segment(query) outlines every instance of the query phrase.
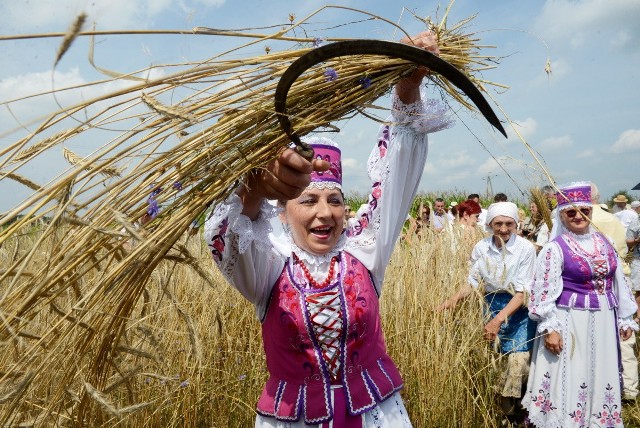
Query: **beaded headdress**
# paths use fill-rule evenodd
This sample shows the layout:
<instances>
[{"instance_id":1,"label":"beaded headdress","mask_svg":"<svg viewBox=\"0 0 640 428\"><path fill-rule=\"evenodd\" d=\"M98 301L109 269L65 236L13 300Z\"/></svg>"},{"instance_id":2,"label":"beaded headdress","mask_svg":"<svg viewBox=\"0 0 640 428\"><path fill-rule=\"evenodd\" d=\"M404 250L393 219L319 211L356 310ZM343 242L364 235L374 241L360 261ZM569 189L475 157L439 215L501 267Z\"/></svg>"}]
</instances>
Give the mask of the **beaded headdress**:
<instances>
[{"instance_id":1,"label":"beaded headdress","mask_svg":"<svg viewBox=\"0 0 640 428\"><path fill-rule=\"evenodd\" d=\"M313 171L311 175L311 182L309 187L322 189L331 188L342 188L342 176L341 151L335 142L325 137L310 137L303 140L314 149L314 158L321 159L326 161L330 164L330 168L326 171L319 172Z\"/></svg>"},{"instance_id":2,"label":"beaded headdress","mask_svg":"<svg viewBox=\"0 0 640 428\"><path fill-rule=\"evenodd\" d=\"M582 181L580 182L575 182L559 187L557 194L556 192L557 206L558 211L560 211L573 207L587 206L592 207L591 192L591 182Z\"/></svg>"}]
</instances>

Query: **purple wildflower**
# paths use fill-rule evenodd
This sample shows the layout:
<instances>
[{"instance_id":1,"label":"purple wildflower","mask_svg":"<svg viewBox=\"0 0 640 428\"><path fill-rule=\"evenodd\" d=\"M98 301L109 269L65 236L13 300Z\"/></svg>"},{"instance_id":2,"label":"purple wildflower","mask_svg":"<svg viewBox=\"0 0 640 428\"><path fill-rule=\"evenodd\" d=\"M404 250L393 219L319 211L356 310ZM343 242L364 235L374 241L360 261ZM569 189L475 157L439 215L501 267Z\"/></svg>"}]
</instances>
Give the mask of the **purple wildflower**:
<instances>
[{"instance_id":1,"label":"purple wildflower","mask_svg":"<svg viewBox=\"0 0 640 428\"><path fill-rule=\"evenodd\" d=\"M243 381L244 380L245 380L247 376L245 375L247 374L243 374L239 376L239 380Z\"/></svg>"},{"instance_id":2,"label":"purple wildflower","mask_svg":"<svg viewBox=\"0 0 640 428\"><path fill-rule=\"evenodd\" d=\"M370 87L372 82L371 83L371 79L367 76L361 77L358 81L362 88L362 89L366 89Z\"/></svg>"},{"instance_id":3,"label":"purple wildflower","mask_svg":"<svg viewBox=\"0 0 640 428\"><path fill-rule=\"evenodd\" d=\"M151 186L153 189L150 194L149 197L149 199L155 199L156 196L161 193L163 189L160 187L155 187L155 185L151 185Z\"/></svg>"},{"instance_id":4,"label":"purple wildflower","mask_svg":"<svg viewBox=\"0 0 640 428\"><path fill-rule=\"evenodd\" d=\"M181 382L179 386L181 387L179 388L186 388L190 384L188 379L185 379L185 380Z\"/></svg>"},{"instance_id":5,"label":"purple wildflower","mask_svg":"<svg viewBox=\"0 0 640 428\"><path fill-rule=\"evenodd\" d=\"M316 37L315 39L314 37L313 46L315 48L317 48L323 45L326 40L325 38Z\"/></svg>"},{"instance_id":6,"label":"purple wildflower","mask_svg":"<svg viewBox=\"0 0 640 428\"><path fill-rule=\"evenodd\" d=\"M327 81L333 81L337 79L338 77L338 73L332 68L330 67L329 66L323 74L325 77Z\"/></svg>"},{"instance_id":7,"label":"purple wildflower","mask_svg":"<svg viewBox=\"0 0 640 428\"><path fill-rule=\"evenodd\" d=\"M177 181L173 183L172 186L175 190L180 191L182 190L182 185L180 181Z\"/></svg>"},{"instance_id":8,"label":"purple wildflower","mask_svg":"<svg viewBox=\"0 0 640 428\"><path fill-rule=\"evenodd\" d=\"M152 218L150 219L155 219L157 216L159 212L159 206L157 200L153 199L154 198L149 198L148 201L149 207L148 205L147 214Z\"/></svg>"}]
</instances>

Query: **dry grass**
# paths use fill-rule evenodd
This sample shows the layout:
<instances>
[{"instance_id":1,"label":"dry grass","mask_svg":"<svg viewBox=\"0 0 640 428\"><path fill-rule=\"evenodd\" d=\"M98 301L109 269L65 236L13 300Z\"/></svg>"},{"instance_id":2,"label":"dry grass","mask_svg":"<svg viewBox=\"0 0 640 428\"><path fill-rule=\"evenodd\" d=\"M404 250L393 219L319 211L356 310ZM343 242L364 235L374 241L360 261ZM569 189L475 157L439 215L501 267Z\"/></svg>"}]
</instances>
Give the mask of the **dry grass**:
<instances>
[{"instance_id":1,"label":"dry grass","mask_svg":"<svg viewBox=\"0 0 640 428\"><path fill-rule=\"evenodd\" d=\"M12 326L13 334L5 339L0 350L3 374L1 415L4 424L15 425L37 422L38 427L76 422L86 426L221 426L237 427L250 426L254 418L253 408L266 378L259 327L253 308L225 283L214 268L207 250L198 237L182 238L179 242L183 247L183 253L161 263L142 287L141 298L133 304L122 335L115 338L101 388L91 383L93 361L100 349L77 349L69 346L85 336L95 334L92 326L80 321L91 308L77 303L92 292L92 272L62 290L52 290L28 319ZM453 257L450 241L424 243L399 246L388 271L382 302L383 319L388 345L406 380L404 395L415 426L496 426L495 398L489 387L495 375L489 346L480 342L479 328L481 316L478 301L473 299L456 314L435 314L432 309L464 281L465 260L461 257ZM33 245L46 246L55 245L52 238L39 243L39 232L35 231L7 243L0 251L3 265L28 253ZM73 358L73 370L47 363L53 359L64 361ZM37 266L47 254L40 251L33 261ZM6 293L9 282L5 280L0 291ZM30 372L16 371L16 367L30 367ZM81 411L84 401L96 405L85 406L89 411ZM64 392L51 386L65 384ZM19 283L30 280L24 275Z\"/></svg>"}]
</instances>

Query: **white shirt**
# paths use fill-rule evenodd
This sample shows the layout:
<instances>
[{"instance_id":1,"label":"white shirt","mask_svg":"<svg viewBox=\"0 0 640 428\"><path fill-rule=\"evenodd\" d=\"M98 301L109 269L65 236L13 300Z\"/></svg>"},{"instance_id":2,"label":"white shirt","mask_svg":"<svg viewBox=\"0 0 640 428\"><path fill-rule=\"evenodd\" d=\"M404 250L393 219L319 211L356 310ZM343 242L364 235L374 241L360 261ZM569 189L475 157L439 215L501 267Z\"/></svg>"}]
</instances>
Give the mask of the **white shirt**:
<instances>
[{"instance_id":1,"label":"white shirt","mask_svg":"<svg viewBox=\"0 0 640 428\"><path fill-rule=\"evenodd\" d=\"M449 212L445 212L441 215L439 215L434 212L432 223L432 227L437 230L448 228L449 230L455 219L455 217Z\"/></svg>"},{"instance_id":2,"label":"white shirt","mask_svg":"<svg viewBox=\"0 0 640 428\"><path fill-rule=\"evenodd\" d=\"M625 209L614 214L620 221L627 230L629 226L633 221L634 221L638 219L638 214L635 210L628 208L630 209Z\"/></svg>"},{"instance_id":3,"label":"white shirt","mask_svg":"<svg viewBox=\"0 0 640 428\"><path fill-rule=\"evenodd\" d=\"M478 222L477 224L482 227L486 224L486 219L488 212L486 209L482 208L481 207L481 212L478 217Z\"/></svg>"},{"instance_id":4,"label":"white shirt","mask_svg":"<svg viewBox=\"0 0 640 428\"><path fill-rule=\"evenodd\" d=\"M482 283L485 292L505 291L518 292L529 292L533 281L536 253L534 245L530 242L514 233L502 248L497 248L493 240L493 235L485 238L476 244L471 255L471 267L468 278L468 282L474 288L478 288Z\"/></svg>"}]
</instances>

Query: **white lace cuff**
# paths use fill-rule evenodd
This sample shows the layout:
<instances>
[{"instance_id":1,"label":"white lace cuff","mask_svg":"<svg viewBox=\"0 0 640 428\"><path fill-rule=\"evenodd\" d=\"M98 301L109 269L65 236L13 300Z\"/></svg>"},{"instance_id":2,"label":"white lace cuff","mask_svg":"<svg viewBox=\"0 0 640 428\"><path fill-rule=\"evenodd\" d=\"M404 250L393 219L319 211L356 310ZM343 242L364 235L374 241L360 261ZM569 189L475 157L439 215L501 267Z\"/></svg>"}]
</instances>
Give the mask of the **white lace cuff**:
<instances>
[{"instance_id":1,"label":"white lace cuff","mask_svg":"<svg viewBox=\"0 0 640 428\"><path fill-rule=\"evenodd\" d=\"M553 316L539 321L537 327L537 331L539 334L543 334L546 332L557 331L555 332L562 333L562 328L561 324L557 318L557 317Z\"/></svg>"},{"instance_id":2,"label":"white lace cuff","mask_svg":"<svg viewBox=\"0 0 640 428\"><path fill-rule=\"evenodd\" d=\"M618 328L622 330L625 330L630 329L634 331L638 331L639 327L636 321L631 317L627 317L625 318L618 318Z\"/></svg>"},{"instance_id":3,"label":"white lace cuff","mask_svg":"<svg viewBox=\"0 0 640 428\"><path fill-rule=\"evenodd\" d=\"M393 91L392 106L392 116L396 126L407 126L419 133L434 133L452 127L456 121L448 114L448 108L442 101L429 98L425 99L424 94L422 94L422 99L410 104L405 104L400 100L395 91Z\"/></svg>"},{"instance_id":4,"label":"white lace cuff","mask_svg":"<svg viewBox=\"0 0 640 428\"><path fill-rule=\"evenodd\" d=\"M241 213L243 208L242 202L239 196L234 192L222 203L215 208L212 217L208 220L205 235L206 242L211 242L214 234L227 224L228 231L237 235L238 249L239 254L243 254L249 247L251 243L254 243L259 251L268 251L272 246L269 238L269 234L272 230L270 219L276 216L279 212L279 208L275 207L265 200L262 203L259 214L255 221L246 216Z\"/></svg>"}]
</instances>

